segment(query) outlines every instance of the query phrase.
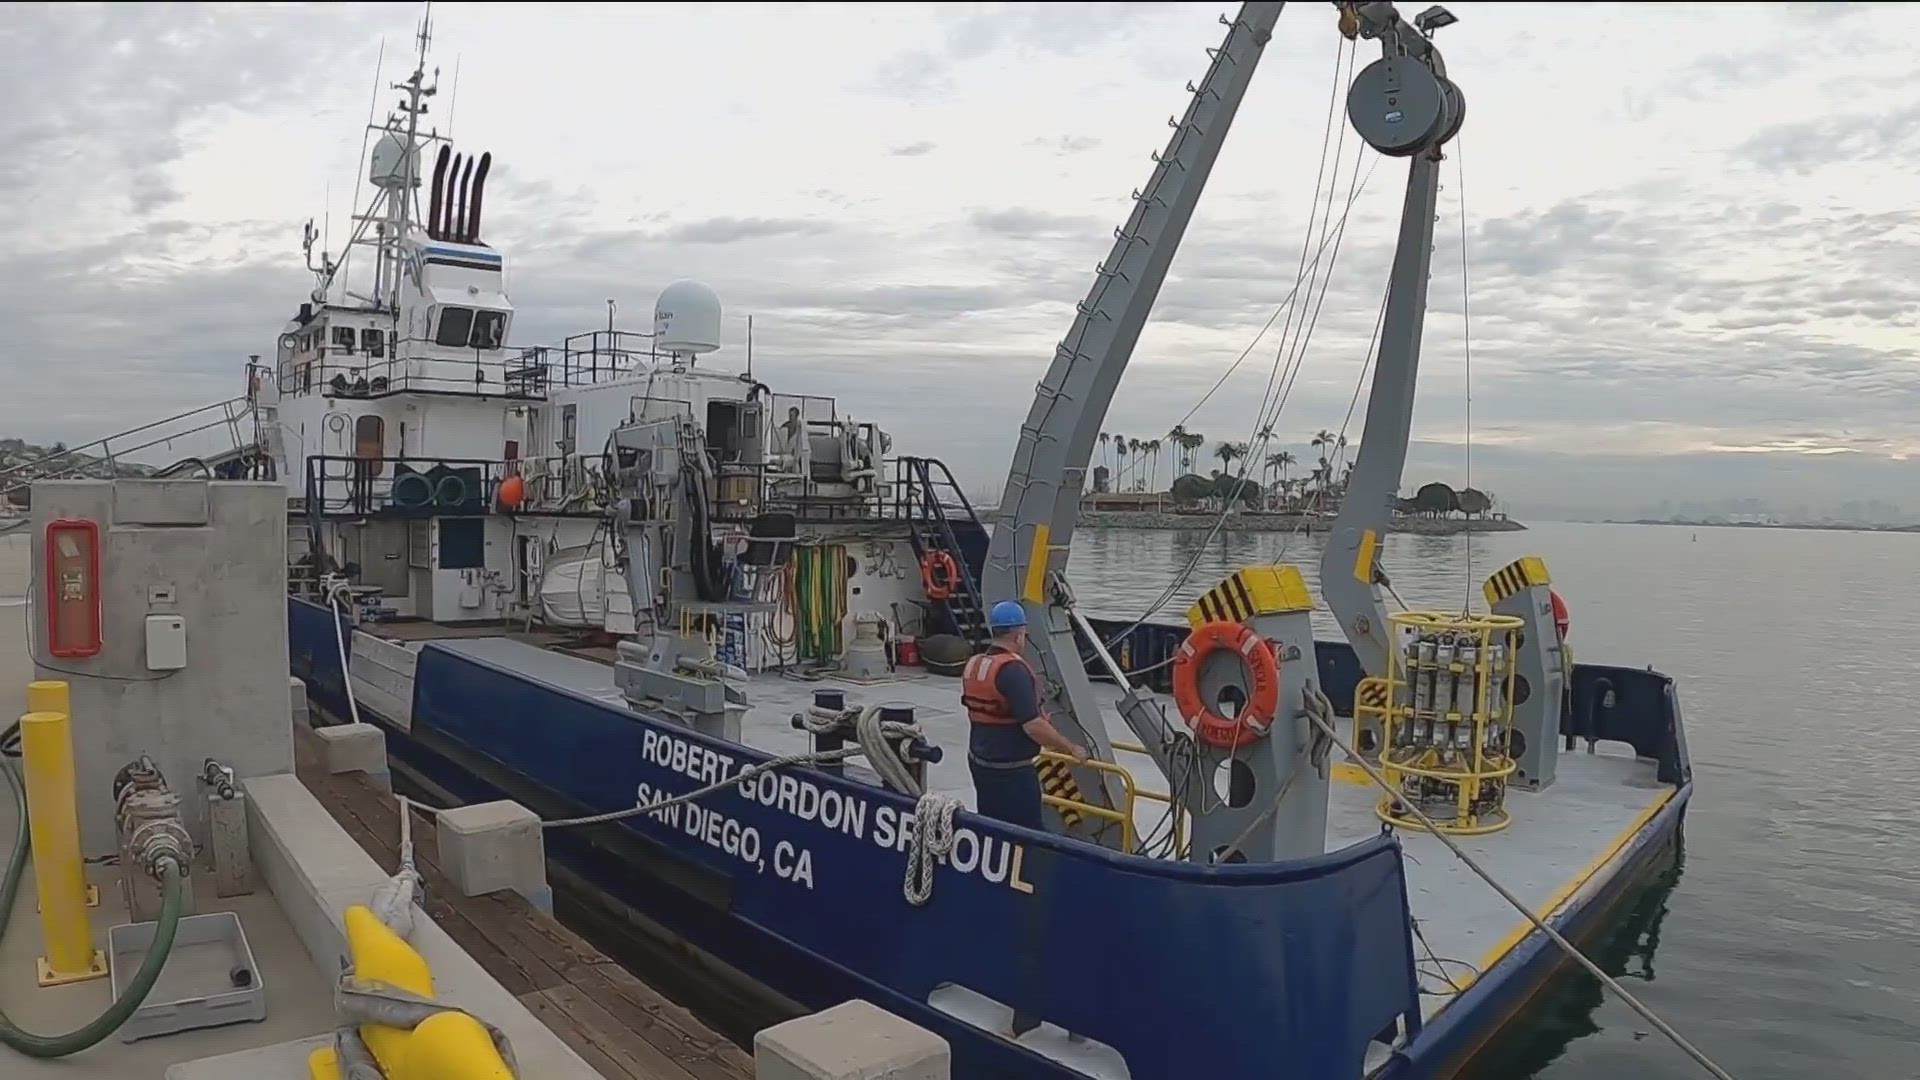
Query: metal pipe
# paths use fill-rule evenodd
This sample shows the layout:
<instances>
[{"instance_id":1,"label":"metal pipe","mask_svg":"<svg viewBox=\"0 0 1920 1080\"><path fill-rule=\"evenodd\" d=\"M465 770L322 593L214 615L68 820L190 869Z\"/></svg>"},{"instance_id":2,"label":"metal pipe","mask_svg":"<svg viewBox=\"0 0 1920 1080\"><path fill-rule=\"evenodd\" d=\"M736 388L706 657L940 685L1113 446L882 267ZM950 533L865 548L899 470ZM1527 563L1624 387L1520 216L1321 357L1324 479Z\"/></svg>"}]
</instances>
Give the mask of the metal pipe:
<instances>
[{"instance_id":1,"label":"metal pipe","mask_svg":"<svg viewBox=\"0 0 1920 1080\"><path fill-rule=\"evenodd\" d=\"M430 239L439 239L443 236L442 214L445 202L444 188L449 161L450 147L444 144L438 150L430 191L428 215L426 225L426 233Z\"/></svg>"},{"instance_id":2,"label":"metal pipe","mask_svg":"<svg viewBox=\"0 0 1920 1080\"><path fill-rule=\"evenodd\" d=\"M491 166L491 152L484 152L479 160L478 169L474 176L467 222L464 233L459 239L467 243L479 243L480 237L484 189Z\"/></svg>"},{"instance_id":3,"label":"metal pipe","mask_svg":"<svg viewBox=\"0 0 1920 1080\"><path fill-rule=\"evenodd\" d=\"M81 853L70 715L65 712L44 711L27 713L20 722L32 850L46 954L39 963L39 985L52 986L104 977L107 973L103 955L96 951L86 910L87 892ZM34 683L29 696L49 704L67 698L67 683Z\"/></svg>"}]
</instances>

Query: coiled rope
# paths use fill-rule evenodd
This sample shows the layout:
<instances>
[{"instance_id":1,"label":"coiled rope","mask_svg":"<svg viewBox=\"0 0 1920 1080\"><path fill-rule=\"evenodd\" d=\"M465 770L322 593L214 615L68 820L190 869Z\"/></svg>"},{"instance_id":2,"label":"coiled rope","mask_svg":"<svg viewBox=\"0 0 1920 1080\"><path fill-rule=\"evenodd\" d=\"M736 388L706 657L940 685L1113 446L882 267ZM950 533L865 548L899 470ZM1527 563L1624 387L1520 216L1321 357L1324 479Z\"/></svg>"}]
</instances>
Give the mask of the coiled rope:
<instances>
[{"instance_id":1,"label":"coiled rope","mask_svg":"<svg viewBox=\"0 0 1920 1080\"><path fill-rule=\"evenodd\" d=\"M961 800L951 794L929 793L921 796L916 806L914 838L909 849L904 892L907 902L915 907L925 905L931 899L935 865L949 856L953 849L956 835L954 821L958 810L962 808Z\"/></svg>"}]
</instances>

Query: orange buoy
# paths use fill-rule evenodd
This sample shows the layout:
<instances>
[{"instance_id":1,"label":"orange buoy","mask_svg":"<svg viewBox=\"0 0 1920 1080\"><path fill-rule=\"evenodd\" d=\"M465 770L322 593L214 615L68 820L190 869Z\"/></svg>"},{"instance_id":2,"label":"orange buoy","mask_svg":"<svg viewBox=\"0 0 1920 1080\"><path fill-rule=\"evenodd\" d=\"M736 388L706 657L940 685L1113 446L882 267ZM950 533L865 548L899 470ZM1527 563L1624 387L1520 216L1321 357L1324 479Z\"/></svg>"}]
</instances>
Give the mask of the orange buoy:
<instances>
[{"instance_id":1,"label":"orange buoy","mask_svg":"<svg viewBox=\"0 0 1920 1080\"><path fill-rule=\"evenodd\" d=\"M1210 746L1229 751L1268 735L1279 705L1280 662L1272 647L1249 627L1239 622L1213 621L1198 626L1177 650L1172 671L1173 692L1177 709L1192 728L1196 739ZM1235 717L1227 718L1206 705L1199 684L1201 670L1208 656L1223 649L1237 653L1248 670L1249 699Z\"/></svg>"},{"instance_id":2,"label":"orange buoy","mask_svg":"<svg viewBox=\"0 0 1920 1080\"><path fill-rule=\"evenodd\" d=\"M1567 636L1570 624L1570 619L1568 607L1560 595L1555 591L1550 590L1552 615L1557 635L1563 641Z\"/></svg>"},{"instance_id":3,"label":"orange buoy","mask_svg":"<svg viewBox=\"0 0 1920 1080\"><path fill-rule=\"evenodd\" d=\"M510 510L518 509L523 503L525 496L525 482L519 475L510 475L501 482L497 491L497 499L500 505Z\"/></svg>"},{"instance_id":4,"label":"orange buoy","mask_svg":"<svg viewBox=\"0 0 1920 1080\"><path fill-rule=\"evenodd\" d=\"M941 550L927 552L921 563L923 592L930 600L945 600L953 596L961 580L959 566L951 554Z\"/></svg>"}]
</instances>

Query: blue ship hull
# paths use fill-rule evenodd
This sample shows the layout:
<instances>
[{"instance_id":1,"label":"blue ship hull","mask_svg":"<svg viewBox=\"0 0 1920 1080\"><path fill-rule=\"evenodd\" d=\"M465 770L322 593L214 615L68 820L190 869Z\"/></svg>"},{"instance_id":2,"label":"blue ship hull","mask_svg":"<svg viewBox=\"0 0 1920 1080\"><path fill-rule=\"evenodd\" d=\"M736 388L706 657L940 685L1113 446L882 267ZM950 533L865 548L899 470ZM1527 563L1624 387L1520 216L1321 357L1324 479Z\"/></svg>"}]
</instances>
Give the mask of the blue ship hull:
<instances>
[{"instance_id":1,"label":"blue ship hull","mask_svg":"<svg viewBox=\"0 0 1920 1080\"><path fill-rule=\"evenodd\" d=\"M570 875L809 1010L863 997L943 1036L953 1046L956 1076L1065 1079L1083 1074L929 1005L936 988L953 983L1114 1048L1136 1079L1366 1076L1369 1046L1379 1037L1403 1045L1372 1074L1392 1078L1449 1076L1559 964L1543 935L1530 934L1429 1024L1422 1021L1400 844L1388 834L1319 857L1280 864L1204 867L1132 857L962 813L953 864L939 869L930 903L911 907L902 894L911 799L810 769L727 789L676 816L548 832L548 857ZM767 756L653 720L430 643L419 656L410 724L388 736L396 765L462 802L512 798L548 817L603 811L698 788ZM1673 775L1676 791L1554 921L1570 937L1592 931L1635 874L1677 834L1690 787L1672 682L1649 671L1586 669L1584 685L1612 691L1582 712L1579 675L1568 729L1631 742ZM333 617L322 608L290 600L291 665L321 707L339 716L347 710ZM1322 679L1336 701L1351 695L1359 667L1338 646L1323 644ZM1128 642L1127 663L1145 668L1179 639L1179 628L1146 626ZM1639 699L1664 707L1665 723L1629 722Z\"/></svg>"}]
</instances>

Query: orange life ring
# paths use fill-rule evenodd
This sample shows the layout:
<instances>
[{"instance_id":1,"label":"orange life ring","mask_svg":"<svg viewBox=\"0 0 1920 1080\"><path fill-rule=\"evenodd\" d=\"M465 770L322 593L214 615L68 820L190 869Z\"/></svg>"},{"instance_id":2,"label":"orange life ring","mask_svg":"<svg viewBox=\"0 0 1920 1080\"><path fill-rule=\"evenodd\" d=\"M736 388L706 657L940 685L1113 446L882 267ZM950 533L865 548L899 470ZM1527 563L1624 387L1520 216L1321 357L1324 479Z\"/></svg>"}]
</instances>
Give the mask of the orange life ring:
<instances>
[{"instance_id":1,"label":"orange life ring","mask_svg":"<svg viewBox=\"0 0 1920 1080\"><path fill-rule=\"evenodd\" d=\"M1557 592L1550 590L1550 596L1552 616L1558 638L1563 641L1567 636L1570 626L1569 610L1565 602Z\"/></svg>"},{"instance_id":2,"label":"orange life ring","mask_svg":"<svg viewBox=\"0 0 1920 1080\"><path fill-rule=\"evenodd\" d=\"M935 550L926 554L921 562L923 590L928 599L935 600L945 600L951 597L960 577L959 566L950 553Z\"/></svg>"},{"instance_id":3,"label":"orange life ring","mask_svg":"<svg viewBox=\"0 0 1920 1080\"><path fill-rule=\"evenodd\" d=\"M1173 695L1179 712L1191 727L1197 741L1219 749L1230 750L1268 735L1279 705L1280 681L1280 662L1270 644L1241 622L1216 621L1204 623L1192 631L1177 651L1172 668ZM1245 664L1250 684L1250 699L1235 718L1227 718L1212 710L1203 700L1199 684L1202 667L1207 658L1222 648L1237 653Z\"/></svg>"}]
</instances>

